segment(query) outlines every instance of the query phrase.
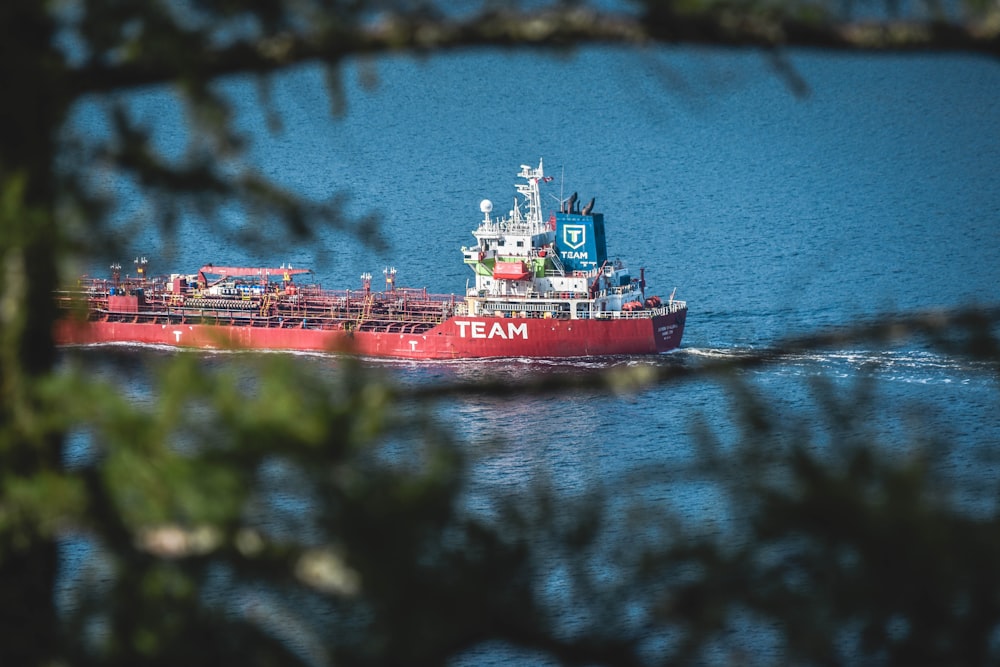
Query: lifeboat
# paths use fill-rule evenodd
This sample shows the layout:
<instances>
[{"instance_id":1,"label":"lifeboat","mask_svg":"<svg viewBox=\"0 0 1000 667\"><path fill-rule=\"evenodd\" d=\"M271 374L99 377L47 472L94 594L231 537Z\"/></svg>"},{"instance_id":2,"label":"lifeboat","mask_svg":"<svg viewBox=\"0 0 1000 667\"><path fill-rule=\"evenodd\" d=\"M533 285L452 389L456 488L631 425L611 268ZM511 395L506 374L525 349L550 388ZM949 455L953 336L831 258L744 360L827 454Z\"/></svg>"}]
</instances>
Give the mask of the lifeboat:
<instances>
[{"instance_id":1,"label":"lifeboat","mask_svg":"<svg viewBox=\"0 0 1000 667\"><path fill-rule=\"evenodd\" d=\"M493 275L493 279L519 280L524 280L528 278L530 274L528 267L524 261L499 261L494 266Z\"/></svg>"}]
</instances>

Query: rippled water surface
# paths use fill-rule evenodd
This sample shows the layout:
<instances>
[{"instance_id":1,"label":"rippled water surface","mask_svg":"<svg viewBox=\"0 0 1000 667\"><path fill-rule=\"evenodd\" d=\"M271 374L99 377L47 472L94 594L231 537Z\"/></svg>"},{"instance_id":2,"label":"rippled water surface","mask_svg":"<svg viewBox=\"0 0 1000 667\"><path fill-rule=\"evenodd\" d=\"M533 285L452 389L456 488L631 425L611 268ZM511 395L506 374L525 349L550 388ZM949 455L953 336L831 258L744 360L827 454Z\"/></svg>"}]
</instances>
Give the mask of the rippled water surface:
<instances>
[{"instance_id":1,"label":"rippled water surface","mask_svg":"<svg viewBox=\"0 0 1000 667\"><path fill-rule=\"evenodd\" d=\"M357 287L360 273L396 266L400 284L429 287L433 292L462 292L471 274L461 261L460 247L471 243L480 200L489 197L499 211L511 199L518 166L543 160L553 180L543 200L554 209L558 197L576 190L606 215L609 253L645 270L652 292L688 300L690 311L682 349L661 358L559 361L518 360L443 363L375 362L413 386L499 375L515 385L543 374L639 364L684 367L750 354L788 336L860 322L893 310L923 310L1000 301L1000 130L1000 67L987 60L947 57L861 57L794 53L790 60L811 87L811 95L797 99L759 55L710 52L588 50L567 55L472 53L420 60L389 58L346 68L346 113L332 119L320 74L305 67L275 81L273 103L284 118L284 130L269 135L254 86L235 80L225 87L244 113L240 124L254 139L252 161L261 172L314 198L347 191L347 213L378 212L389 249L379 253L335 231L322 231L315 242L249 249L233 245L192 218L181 224L166 271L192 271L203 264L312 264L325 287ZM728 385L705 379L671 383L624 395L470 397L441 404L438 415L472 444L504 441L476 469L480 484L516 487L543 471L570 494L639 466L691 462L695 435L704 427L724 441L738 437ZM935 350L920 341L903 341L886 349L864 345L799 354L741 374L783 423L827 428L816 402L816 386L838 387L847 401L862 385L877 402L857 406L876 435L897 445L936 434L952 447L948 463L958 472L976 470L976 451L996 445L1000 429L997 372L989 366ZM168 96L151 91L134 102L166 146L183 139ZM705 488L678 486L669 501L691 515L725 514ZM155 250L162 241L153 233L133 240L136 251ZM320 355L308 360L336 371L338 360ZM96 122L92 110L81 109L79 123ZM360 85L374 73L374 90Z\"/></svg>"},{"instance_id":2,"label":"rippled water surface","mask_svg":"<svg viewBox=\"0 0 1000 667\"><path fill-rule=\"evenodd\" d=\"M240 247L191 215L167 244L153 229L134 236L135 252L149 252L157 270L191 272L204 263L313 265L318 281L331 288L355 288L366 270L378 277L387 265L399 269L398 283L460 294L471 277L459 253L479 219L478 202L487 197L502 211L520 165L543 159L553 180L542 201L554 209L560 196L595 197L606 218L609 254L645 268L651 292L688 300L690 311L682 350L655 360L549 362L527 360L424 364L377 362L397 372L405 382L470 381L496 372L513 382L529 381L538 374L627 363L691 366L712 359L738 358L787 337L832 327L842 328L896 310L945 308L998 301L1000 284L1000 189L994 185L1000 160L1000 70L993 62L957 57L863 57L793 53L791 61L812 89L807 97L797 98L758 54L594 49L556 58L533 54L471 53L421 60L390 58L345 67L346 111L332 117L322 75L306 66L276 80L270 102L283 120L282 130L269 130L257 89L241 79L223 87L238 108L240 128L252 139L251 165L277 181L310 197L348 194L344 209L352 217L376 213L388 248L380 253L337 230L322 230L309 244L280 240L264 247ZM624 397L470 399L440 408L457 433L474 441L500 434L524 462L553 463L566 456L573 470L603 472L682 452L697 420L733 433L725 387L713 381L671 383ZM780 415L814 408L812 383L819 377L847 388L865 381L884 404L870 416L892 440L939 428L961 447L993 443L1000 432L996 373L969 360L951 357L913 340L885 350L863 346L786 357L783 362L747 372ZM133 99L134 110L166 150L177 153L185 139L180 114L169 92L147 91ZM125 186L123 216L141 215L148 202L129 196ZM100 134L99 114L81 107L77 123ZM244 224L238 211L220 224ZM160 254L177 266L156 266Z\"/></svg>"}]
</instances>

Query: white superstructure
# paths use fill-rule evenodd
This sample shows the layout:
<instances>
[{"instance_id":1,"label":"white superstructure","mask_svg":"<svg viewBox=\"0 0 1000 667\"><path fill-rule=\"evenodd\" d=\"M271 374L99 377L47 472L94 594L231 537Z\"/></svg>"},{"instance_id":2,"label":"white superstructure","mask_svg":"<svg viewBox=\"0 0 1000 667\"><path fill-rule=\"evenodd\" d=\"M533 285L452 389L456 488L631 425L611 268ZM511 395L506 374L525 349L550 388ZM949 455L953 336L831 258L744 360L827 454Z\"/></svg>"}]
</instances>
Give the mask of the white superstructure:
<instances>
[{"instance_id":1,"label":"white superstructure","mask_svg":"<svg viewBox=\"0 0 1000 667\"><path fill-rule=\"evenodd\" d=\"M561 210L545 220L542 215L540 184L553 180L545 175L541 159L537 168L522 164L518 177L524 181L514 184L518 193L507 216L493 216L493 202L484 199L479 206L483 217L473 234L477 242L475 246L462 248L464 260L475 273L475 285L468 288L466 298L468 315L491 315L501 313L522 317L588 318L650 316L650 309L660 309L659 298L645 299L643 280L632 276L621 260L608 261L605 257L602 214L592 214L593 201L581 212L572 210L576 195L561 204ZM580 249L586 239L587 230L598 239L590 241L599 261L580 261L588 254Z\"/></svg>"}]
</instances>

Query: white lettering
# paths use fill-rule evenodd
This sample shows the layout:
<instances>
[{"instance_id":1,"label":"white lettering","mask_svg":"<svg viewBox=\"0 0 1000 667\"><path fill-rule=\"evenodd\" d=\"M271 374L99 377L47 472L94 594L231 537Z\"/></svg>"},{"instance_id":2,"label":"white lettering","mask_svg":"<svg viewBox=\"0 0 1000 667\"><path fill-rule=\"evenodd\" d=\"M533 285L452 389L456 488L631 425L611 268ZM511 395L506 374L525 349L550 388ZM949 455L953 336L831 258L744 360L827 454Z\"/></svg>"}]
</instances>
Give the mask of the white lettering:
<instances>
[{"instance_id":1,"label":"white lettering","mask_svg":"<svg viewBox=\"0 0 1000 667\"><path fill-rule=\"evenodd\" d=\"M502 322L493 322L488 332L486 322L466 321L455 320L455 324L459 327L459 336L463 338L469 337L491 339L495 338L508 339L520 338L526 340L528 339L527 322L518 323L508 322L505 329ZM410 341L411 349L415 349L417 341ZM469 336L465 335L467 330L471 332Z\"/></svg>"},{"instance_id":2,"label":"white lettering","mask_svg":"<svg viewBox=\"0 0 1000 667\"><path fill-rule=\"evenodd\" d=\"M179 343L182 332L181 330L175 330L172 332L175 336L175 342Z\"/></svg>"},{"instance_id":3,"label":"white lettering","mask_svg":"<svg viewBox=\"0 0 1000 667\"><path fill-rule=\"evenodd\" d=\"M411 352L415 351L418 341L414 340L410 340L409 343L411 348Z\"/></svg>"}]
</instances>

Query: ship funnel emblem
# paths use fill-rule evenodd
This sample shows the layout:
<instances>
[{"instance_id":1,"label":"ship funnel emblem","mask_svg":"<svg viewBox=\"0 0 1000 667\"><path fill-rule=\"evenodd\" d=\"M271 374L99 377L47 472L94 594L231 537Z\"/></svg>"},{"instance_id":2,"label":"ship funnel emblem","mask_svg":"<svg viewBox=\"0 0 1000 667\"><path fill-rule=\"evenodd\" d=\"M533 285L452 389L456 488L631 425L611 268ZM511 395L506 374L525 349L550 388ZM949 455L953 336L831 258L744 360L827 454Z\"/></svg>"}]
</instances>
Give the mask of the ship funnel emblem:
<instances>
[{"instance_id":1,"label":"ship funnel emblem","mask_svg":"<svg viewBox=\"0 0 1000 667\"><path fill-rule=\"evenodd\" d=\"M582 247L586 242L586 226L582 225L563 225L563 242L569 249L577 249Z\"/></svg>"}]
</instances>

